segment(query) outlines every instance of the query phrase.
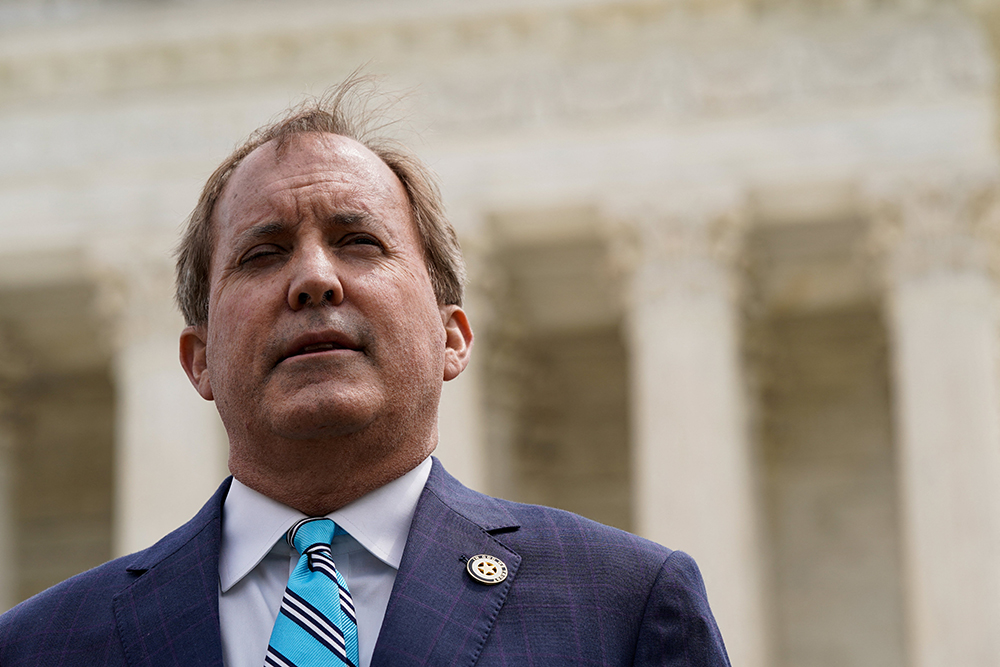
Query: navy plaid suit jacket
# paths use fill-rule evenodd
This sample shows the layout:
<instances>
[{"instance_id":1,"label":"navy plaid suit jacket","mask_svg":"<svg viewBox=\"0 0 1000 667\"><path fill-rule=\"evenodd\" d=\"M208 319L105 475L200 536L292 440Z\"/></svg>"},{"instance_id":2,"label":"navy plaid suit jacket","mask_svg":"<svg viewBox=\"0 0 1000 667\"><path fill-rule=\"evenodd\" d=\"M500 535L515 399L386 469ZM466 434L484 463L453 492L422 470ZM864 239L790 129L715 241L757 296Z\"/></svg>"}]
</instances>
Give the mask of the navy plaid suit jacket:
<instances>
[{"instance_id":1,"label":"navy plaid suit jacket","mask_svg":"<svg viewBox=\"0 0 1000 667\"><path fill-rule=\"evenodd\" d=\"M566 512L495 499L469 490L447 474L437 460L420 498L374 655L372 667L455 666L657 665L675 667L729 666L721 635L712 616L698 569L689 556ZM229 485L228 479L194 518L147 550L116 560L65 581L0 615L0 666L222 666L218 610L218 563L222 504ZM506 581L492 587L476 583L465 573L465 560L483 552L501 558L510 569Z\"/></svg>"}]
</instances>

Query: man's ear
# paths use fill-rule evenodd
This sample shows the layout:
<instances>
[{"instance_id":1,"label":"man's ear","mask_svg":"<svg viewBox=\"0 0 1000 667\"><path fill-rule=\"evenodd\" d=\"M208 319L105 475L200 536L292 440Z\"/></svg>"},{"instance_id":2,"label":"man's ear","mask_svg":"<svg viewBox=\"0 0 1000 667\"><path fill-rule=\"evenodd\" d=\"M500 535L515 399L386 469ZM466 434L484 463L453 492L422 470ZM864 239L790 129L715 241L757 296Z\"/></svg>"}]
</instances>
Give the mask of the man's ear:
<instances>
[{"instance_id":1,"label":"man's ear","mask_svg":"<svg viewBox=\"0 0 1000 667\"><path fill-rule=\"evenodd\" d=\"M444 381L450 381L459 375L469 363L473 341L473 334L467 317L462 308L456 305L442 305L440 310L446 334L445 353Z\"/></svg>"},{"instance_id":2,"label":"man's ear","mask_svg":"<svg viewBox=\"0 0 1000 667\"><path fill-rule=\"evenodd\" d=\"M210 377L206 361L206 328L202 326L188 326L181 332L179 344L180 356L180 362L193 386L205 400L213 400L214 398L211 387Z\"/></svg>"}]
</instances>

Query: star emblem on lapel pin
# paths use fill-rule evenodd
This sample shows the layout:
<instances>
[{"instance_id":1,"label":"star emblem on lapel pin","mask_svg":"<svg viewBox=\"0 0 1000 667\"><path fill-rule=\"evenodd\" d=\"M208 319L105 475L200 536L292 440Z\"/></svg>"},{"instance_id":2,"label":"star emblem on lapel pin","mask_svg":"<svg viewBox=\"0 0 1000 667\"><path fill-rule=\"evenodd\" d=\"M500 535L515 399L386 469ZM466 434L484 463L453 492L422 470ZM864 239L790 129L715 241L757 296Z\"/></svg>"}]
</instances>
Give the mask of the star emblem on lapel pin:
<instances>
[{"instance_id":1,"label":"star emblem on lapel pin","mask_svg":"<svg viewBox=\"0 0 1000 667\"><path fill-rule=\"evenodd\" d=\"M502 560L494 556L486 554L480 554L470 558L467 563L467 572L477 582L488 585L495 585L505 580L508 573L507 567Z\"/></svg>"}]
</instances>

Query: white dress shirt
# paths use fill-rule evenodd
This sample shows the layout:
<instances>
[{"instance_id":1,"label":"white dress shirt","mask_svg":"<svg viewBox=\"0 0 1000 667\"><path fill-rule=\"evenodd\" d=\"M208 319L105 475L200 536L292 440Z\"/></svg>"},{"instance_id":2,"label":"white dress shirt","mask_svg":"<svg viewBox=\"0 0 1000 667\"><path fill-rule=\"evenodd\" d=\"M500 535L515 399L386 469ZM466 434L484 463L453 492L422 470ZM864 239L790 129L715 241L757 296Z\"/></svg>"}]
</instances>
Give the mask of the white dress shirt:
<instances>
[{"instance_id":1,"label":"white dress shirt","mask_svg":"<svg viewBox=\"0 0 1000 667\"><path fill-rule=\"evenodd\" d=\"M219 569L220 597L219 611L224 664L228 667L262 667L270 636L289 576L300 556L284 541L284 535L293 524L306 516L249 488L234 479L223 506ZM409 473L326 516L350 534L335 537L331 546L332 558L348 583L357 611L360 667L368 667L385 613L417 502L429 475L432 461L429 457Z\"/></svg>"}]
</instances>

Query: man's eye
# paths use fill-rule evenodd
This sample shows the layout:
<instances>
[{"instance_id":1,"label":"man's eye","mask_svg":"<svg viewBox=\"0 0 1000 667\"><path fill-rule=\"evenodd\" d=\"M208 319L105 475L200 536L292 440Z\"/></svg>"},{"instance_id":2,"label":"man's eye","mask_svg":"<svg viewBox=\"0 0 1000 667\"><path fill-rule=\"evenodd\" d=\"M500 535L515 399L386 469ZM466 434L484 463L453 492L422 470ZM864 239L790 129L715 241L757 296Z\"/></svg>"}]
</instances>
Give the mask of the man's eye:
<instances>
[{"instance_id":1,"label":"man's eye","mask_svg":"<svg viewBox=\"0 0 1000 667\"><path fill-rule=\"evenodd\" d=\"M241 265L278 254L281 250L275 246L268 245L256 247L247 252L240 260L239 263Z\"/></svg>"},{"instance_id":2,"label":"man's eye","mask_svg":"<svg viewBox=\"0 0 1000 667\"><path fill-rule=\"evenodd\" d=\"M376 247L381 247L381 243L373 237L365 235L359 235L355 236L350 236L344 240L344 245L368 245Z\"/></svg>"}]
</instances>

